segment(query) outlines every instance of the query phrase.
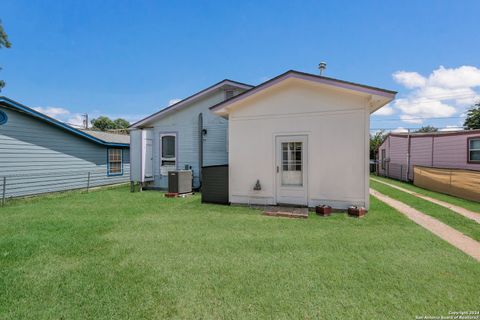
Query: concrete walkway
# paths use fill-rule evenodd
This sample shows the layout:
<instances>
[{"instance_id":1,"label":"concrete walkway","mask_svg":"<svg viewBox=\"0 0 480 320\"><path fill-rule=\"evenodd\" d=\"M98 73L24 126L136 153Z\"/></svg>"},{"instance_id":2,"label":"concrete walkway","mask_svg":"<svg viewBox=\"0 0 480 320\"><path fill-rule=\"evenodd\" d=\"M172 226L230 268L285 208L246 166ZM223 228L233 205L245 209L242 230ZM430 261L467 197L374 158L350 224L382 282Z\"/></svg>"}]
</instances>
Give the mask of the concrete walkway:
<instances>
[{"instance_id":1,"label":"concrete walkway","mask_svg":"<svg viewBox=\"0 0 480 320\"><path fill-rule=\"evenodd\" d=\"M474 240L453 228L401 202L382 194L375 190L370 189L370 194L403 214L413 221L449 243L475 259L480 262L480 243Z\"/></svg>"},{"instance_id":2,"label":"concrete walkway","mask_svg":"<svg viewBox=\"0 0 480 320\"><path fill-rule=\"evenodd\" d=\"M373 181L384 184L396 189L412 195L417 197L431 202L449 209L480 224L480 213L477 213L464 208L433 198L415 192L398 186L393 184L388 183L374 178L371 178Z\"/></svg>"}]
</instances>

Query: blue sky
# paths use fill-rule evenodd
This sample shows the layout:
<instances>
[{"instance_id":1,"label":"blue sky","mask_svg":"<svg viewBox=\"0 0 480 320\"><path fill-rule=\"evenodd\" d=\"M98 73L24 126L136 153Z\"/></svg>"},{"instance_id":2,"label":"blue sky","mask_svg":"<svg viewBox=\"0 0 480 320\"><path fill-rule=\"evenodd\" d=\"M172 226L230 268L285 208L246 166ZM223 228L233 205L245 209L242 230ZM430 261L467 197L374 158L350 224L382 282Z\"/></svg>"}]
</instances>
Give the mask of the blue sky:
<instances>
[{"instance_id":1,"label":"blue sky","mask_svg":"<svg viewBox=\"0 0 480 320\"><path fill-rule=\"evenodd\" d=\"M316 73L319 61L327 61L326 76L397 90L400 100L385 109L382 115L372 115L372 128L418 127L427 123L443 127L461 124L465 108L480 95L480 1L474 1L277 1L78 1L40 1L2 0L0 17L13 45L10 50L0 49L0 78L8 82L1 94L70 122L77 121L80 113L88 112L91 117L102 114L134 120L167 106L170 100L185 97L225 78L253 84L257 84L290 69Z\"/></svg>"}]
</instances>

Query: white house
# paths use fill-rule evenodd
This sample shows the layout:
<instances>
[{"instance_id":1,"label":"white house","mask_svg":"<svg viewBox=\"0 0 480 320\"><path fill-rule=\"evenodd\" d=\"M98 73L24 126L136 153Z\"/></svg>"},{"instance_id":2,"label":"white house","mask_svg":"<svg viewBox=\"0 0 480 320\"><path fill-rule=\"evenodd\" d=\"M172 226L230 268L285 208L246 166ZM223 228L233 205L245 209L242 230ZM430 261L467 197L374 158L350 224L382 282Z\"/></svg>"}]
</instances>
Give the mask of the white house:
<instances>
[{"instance_id":1,"label":"white house","mask_svg":"<svg viewBox=\"0 0 480 320\"><path fill-rule=\"evenodd\" d=\"M217 115L228 119L229 151L229 199L231 203L284 204L306 205L312 207L321 204L328 204L335 208L345 208L351 205L369 206L369 115L394 99L396 92L321 76L294 71L289 71L210 108Z\"/></svg>"},{"instance_id":2,"label":"white house","mask_svg":"<svg viewBox=\"0 0 480 320\"><path fill-rule=\"evenodd\" d=\"M135 123L130 126L131 148L131 170L130 178L132 182L140 182L144 187L151 188L166 189L168 185L168 171L179 169L191 169L193 173L193 186L198 189L201 185L201 170L202 166L223 165L228 163L227 140L228 121L210 112L209 108L218 103L250 89L251 85L225 79L145 118Z\"/></svg>"}]
</instances>

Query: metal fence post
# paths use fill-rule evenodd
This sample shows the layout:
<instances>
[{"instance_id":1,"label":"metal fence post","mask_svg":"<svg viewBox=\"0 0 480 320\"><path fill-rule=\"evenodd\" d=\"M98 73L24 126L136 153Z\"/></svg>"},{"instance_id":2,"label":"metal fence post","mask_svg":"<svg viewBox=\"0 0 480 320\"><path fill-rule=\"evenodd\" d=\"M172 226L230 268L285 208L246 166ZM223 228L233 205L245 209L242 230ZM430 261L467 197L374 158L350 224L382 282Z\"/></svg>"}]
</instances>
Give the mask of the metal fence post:
<instances>
[{"instance_id":1,"label":"metal fence post","mask_svg":"<svg viewBox=\"0 0 480 320\"><path fill-rule=\"evenodd\" d=\"M88 172L87 177L87 187L86 191L89 192L90 182L90 174L92 173Z\"/></svg>"},{"instance_id":2,"label":"metal fence post","mask_svg":"<svg viewBox=\"0 0 480 320\"><path fill-rule=\"evenodd\" d=\"M6 205L5 204L6 190L6 178L4 175L3 179L3 183L2 196L2 206Z\"/></svg>"},{"instance_id":3,"label":"metal fence post","mask_svg":"<svg viewBox=\"0 0 480 320\"><path fill-rule=\"evenodd\" d=\"M452 187L452 176L453 170L449 170L449 191L451 191Z\"/></svg>"}]
</instances>

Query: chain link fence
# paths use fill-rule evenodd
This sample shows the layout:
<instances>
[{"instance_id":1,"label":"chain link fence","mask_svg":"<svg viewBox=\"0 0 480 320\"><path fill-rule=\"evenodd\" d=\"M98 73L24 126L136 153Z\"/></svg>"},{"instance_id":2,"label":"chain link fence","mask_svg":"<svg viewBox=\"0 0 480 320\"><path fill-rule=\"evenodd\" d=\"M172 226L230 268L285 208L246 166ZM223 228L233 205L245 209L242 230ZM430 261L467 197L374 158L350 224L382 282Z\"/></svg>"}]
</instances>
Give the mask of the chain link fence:
<instances>
[{"instance_id":1,"label":"chain link fence","mask_svg":"<svg viewBox=\"0 0 480 320\"><path fill-rule=\"evenodd\" d=\"M108 175L106 170L86 170L79 171L72 170L68 171L63 171L21 174L12 174L0 175L0 187L1 205L5 204L8 199L13 198L29 196L41 194L79 189L83 189L87 191L91 188L114 184L125 183L129 181L129 176L128 172L121 175Z\"/></svg>"},{"instance_id":2,"label":"chain link fence","mask_svg":"<svg viewBox=\"0 0 480 320\"><path fill-rule=\"evenodd\" d=\"M410 166L410 170L409 172L408 167L406 164L392 163L388 162L390 161L386 161L383 169L377 170L377 175L382 176L398 180L405 181L410 181L413 176L413 166ZM379 163L378 166L381 166L381 163ZM409 178L408 176L410 176L410 180Z\"/></svg>"}]
</instances>

